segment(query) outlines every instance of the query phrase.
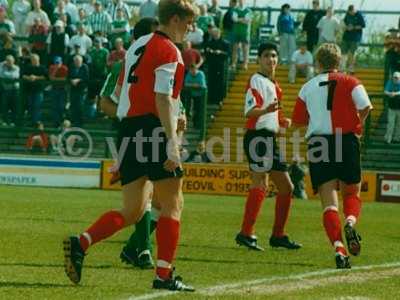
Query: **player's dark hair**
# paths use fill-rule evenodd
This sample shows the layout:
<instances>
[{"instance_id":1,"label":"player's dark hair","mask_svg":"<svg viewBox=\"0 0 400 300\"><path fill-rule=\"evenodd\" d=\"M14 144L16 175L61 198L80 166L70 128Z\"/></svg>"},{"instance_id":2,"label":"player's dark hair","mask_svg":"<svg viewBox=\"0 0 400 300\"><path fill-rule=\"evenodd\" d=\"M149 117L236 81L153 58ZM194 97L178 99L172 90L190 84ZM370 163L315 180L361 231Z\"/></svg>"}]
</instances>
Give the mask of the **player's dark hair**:
<instances>
[{"instance_id":1,"label":"player's dark hair","mask_svg":"<svg viewBox=\"0 0 400 300\"><path fill-rule=\"evenodd\" d=\"M181 19L188 17L193 17L198 14L198 10L196 6L189 0L160 0L158 7L158 17L160 24L164 25L168 25L168 24L172 17L177 16Z\"/></svg>"},{"instance_id":2,"label":"player's dark hair","mask_svg":"<svg viewBox=\"0 0 400 300\"><path fill-rule=\"evenodd\" d=\"M278 46L275 44L270 42L266 42L259 45L258 50L258 57L261 57L262 53L266 50L275 50L279 56Z\"/></svg>"},{"instance_id":3,"label":"player's dark hair","mask_svg":"<svg viewBox=\"0 0 400 300\"><path fill-rule=\"evenodd\" d=\"M133 36L135 40L136 40L145 35L152 33L159 25L158 19L147 17L138 21L134 27L133 32Z\"/></svg>"}]
</instances>

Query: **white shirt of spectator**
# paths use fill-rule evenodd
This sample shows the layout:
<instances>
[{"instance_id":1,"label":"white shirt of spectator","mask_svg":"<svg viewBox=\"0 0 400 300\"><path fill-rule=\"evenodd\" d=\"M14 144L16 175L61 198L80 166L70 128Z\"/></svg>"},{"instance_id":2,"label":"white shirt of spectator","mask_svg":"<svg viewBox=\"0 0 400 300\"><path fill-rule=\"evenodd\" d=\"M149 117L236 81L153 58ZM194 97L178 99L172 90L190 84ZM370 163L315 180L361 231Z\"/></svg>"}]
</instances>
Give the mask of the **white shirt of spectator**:
<instances>
[{"instance_id":1,"label":"white shirt of spectator","mask_svg":"<svg viewBox=\"0 0 400 300\"><path fill-rule=\"evenodd\" d=\"M31 9L31 6L29 1L25 0L18 0L13 2L12 10L14 17L14 21L17 22L25 22L25 20L27 16Z\"/></svg>"},{"instance_id":2,"label":"white shirt of spectator","mask_svg":"<svg viewBox=\"0 0 400 300\"><path fill-rule=\"evenodd\" d=\"M316 27L320 30L320 37L322 37L325 41L330 42L336 42L336 33L339 31L340 27L340 21L336 18L333 15L330 19L326 16L322 17Z\"/></svg>"},{"instance_id":3,"label":"white shirt of spectator","mask_svg":"<svg viewBox=\"0 0 400 300\"><path fill-rule=\"evenodd\" d=\"M77 34L72 37L69 42L69 46L72 50L71 52L72 54L76 54L74 51L74 46L78 44L80 45L79 55L86 55L88 50L92 47L92 41L88 35L85 35L87 34L81 35Z\"/></svg>"},{"instance_id":4,"label":"white shirt of spectator","mask_svg":"<svg viewBox=\"0 0 400 300\"><path fill-rule=\"evenodd\" d=\"M66 12L70 15L72 24L76 24L79 20L79 14L78 9L76 5L70 2L68 2L67 4L66 2L65 8Z\"/></svg>"},{"instance_id":5,"label":"white shirt of spectator","mask_svg":"<svg viewBox=\"0 0 400 300\"><path fill-rule=\"evenodd\" d=\"M201 45L199 44L203 43L203 38L204 34L202 30L200 28L196 27L194 31L189 31L186 36L186 40L190 42L191 42L192 45Z\"/></svg>"},{"instance_id":6,"label":"white shirt of spectator","mask_svg":"<svg viewBox=\"0 0 400 300\"><path fill-rule=\"evenodd\" d=\"M4 22L4 24L7 24L9 28L9 33L11 33L13 35L17 34L16 33L14 24L11 20L7 19L5 19ZM0 33L2 33L1 30Z\"/></svg>"},{"instance_id":7,"label":"white shirt of spectator","mask_svg":"<svg viewBox=\"0 0 400 300\"><path fill-rule=\"evenodd\" d=\"M298 97L299 101L303 101L306 105L309 117L309 121L307 131L305 137L308 138L313 135L329 135L334 134L332 124L332 112L327 109L328 94L329 86L320 86L320 82L327 82L329 79L329 73L323 73L313 78L305 84L304 84L299 93ZM351 91L351 98L357 110L361 110L367 107L372 107L369 97L363 85L358 83Z\"/></svg>"},{"instance_id":8,"label":"white shirt of spectator","mask_svg":"<svg viewBox=\"0 0 400 300\"><path fill-rule=\"evenodd\" d=\"M291 59L292 63L296 64L305 64L312 65L313 63L313 57L311 53L307 50L306 51L303 55L300 50L296 50L293 54Z\"/></svg>"},{"instance_id":9,"label":"white shirt of spectator","mask_svg":"<svg viewBox=\"0 0 400 300\"><path fill-rule=\"evenodd\" d=\"M47 14L42 10L38 11L40 12L32 11L30 11L27 16L25 24L28 28L34 25L34 21L36 18L40 18L41 21L44 26L49 27L50 25L50 21Z\"/></svg>"},{"instance_id":10,"label":"white shirt of spectator","mask_svg":"<svg viewBox=\"0 0 400 300\"><path fill-rule=\"evenodd\" d=\"M261 107L259 106L260 109L264 109L273 102L277 100L276 86L271 80L264 76L258 73L256 73L251 77L248 88L246 93L244 109L244 114L246 115L250 111L257 106L257 101L256 96L257 92L261 99ZM279 132L279 128L278 111L265 114L259 117L255 125L255 129L266 129L272 132L277 133Z\"/></svg>"},{"instance_id":11,"label":"white shirt of spectator","mask_svg":"<svg viewBox=\"0 0 400 300\"><path fill-rule=\"evenodd\" d=\"M139 10L139 14L140 18L148 17L155 18L157 17L158 13L158 5L155 1L151 0L147 0L141 4Z\"/></svg>"}]
</instances>

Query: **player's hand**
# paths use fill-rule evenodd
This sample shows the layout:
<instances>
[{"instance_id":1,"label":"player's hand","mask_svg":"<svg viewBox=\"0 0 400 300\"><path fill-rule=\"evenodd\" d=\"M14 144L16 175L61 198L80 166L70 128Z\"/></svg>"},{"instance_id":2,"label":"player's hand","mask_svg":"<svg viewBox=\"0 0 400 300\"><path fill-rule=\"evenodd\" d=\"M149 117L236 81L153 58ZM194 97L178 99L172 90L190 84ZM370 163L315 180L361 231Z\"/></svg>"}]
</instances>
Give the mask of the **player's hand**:
<instances>
[{"instance_id":1,"label":"player's hand","mask_svg":"<svg viewBox=\"0 0 400 300\"><path fill-rule=\"evenodd\" d=\"M281 122L281 126L282 128L286 128L286 129L291 127L292 123L291 119L287 118L284 118Z\"/></svg>"},{"instance_id":2,"label":"player's hand","mask_svg":"<svg viewBox=\"0 0 400 300\"><path fill-rule=\"evenodd\" d=\"M169 172L173 172L179 167L181 167L181 160L179 148L179 145L175 138L174 140L169 140L167 147L167 154L168 158L164 163L164 169Z\"/></svg>"},{"instance_id":3,"label":"player's hand","mask_svg":"<svg viewBox=\"0 0 400 300\"><path fill-rule=\"evenodd\" d=\"M279 100L278 102L275 98L274 102L273 102L266 107L265 109L265 113L271 113L277 111L279 108Z\"/></svg>"}]
</instances>

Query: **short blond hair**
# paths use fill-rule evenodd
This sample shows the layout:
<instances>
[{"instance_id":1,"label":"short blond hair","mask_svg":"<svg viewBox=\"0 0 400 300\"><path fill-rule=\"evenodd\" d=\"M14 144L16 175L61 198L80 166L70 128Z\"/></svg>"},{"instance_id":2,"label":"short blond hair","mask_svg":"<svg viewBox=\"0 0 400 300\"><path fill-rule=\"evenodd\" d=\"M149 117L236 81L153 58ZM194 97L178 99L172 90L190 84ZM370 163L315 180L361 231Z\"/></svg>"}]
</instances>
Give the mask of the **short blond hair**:
<instances>
[{"instance_id":1,"label":"short blond hair","mask_svg":"<svg viewBox=\"0 0 400 300\"><path fill-rule=\"evenodd\" d=\"M196 5L190 0L160 0L158 7L158 15L159 21L161 25L168 25L169 21L176 15L182 19L188 17L195 17L198 13L198 9Z\"/></svg>"},{"instance_id":2,"label":"short blond hair","mask_svg":"<svg viewBox=\"0 0 400 300\"><path fill-rule=\"evenodd\" d=\"M315 55L317 63L325 70L337 69L339 67L341 59L342 56L340 47L338 45L331 43L323 43L323 44L319 46L317 50Z\"/></svg>"}]
</instances>

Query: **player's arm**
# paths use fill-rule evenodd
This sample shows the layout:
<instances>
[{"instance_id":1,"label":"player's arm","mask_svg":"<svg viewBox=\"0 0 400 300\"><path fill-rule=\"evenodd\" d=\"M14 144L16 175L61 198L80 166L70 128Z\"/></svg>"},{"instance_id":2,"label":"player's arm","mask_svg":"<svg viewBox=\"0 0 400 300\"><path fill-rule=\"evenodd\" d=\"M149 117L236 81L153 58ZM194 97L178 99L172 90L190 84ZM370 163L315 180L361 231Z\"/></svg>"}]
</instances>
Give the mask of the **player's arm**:
<instances>
[{"instance_id":1,"label":"player's arm","mask_svg":"<svg viewBox=\"0 0 400 300\"><path fill-rule=\"evenodd\" d=\"M368 95L363 85L359 84L353 88L352 92L352 96L353 102L357 109L359 118L363 125L367 118L369 113L372 109L373 108Z\"/></svg>"},{"instance_id":2,"label":"player's arm","mask_svg":"<svg viewBox=\"0 0 400 300\"><path fill-rule=\"evenodd\" d=\"M299 96L296 101L294 110L292 116L292 126L298 128L307 126L309 121L309 116L306 105L305 101Z\"/></svg>"}]
</instances>

